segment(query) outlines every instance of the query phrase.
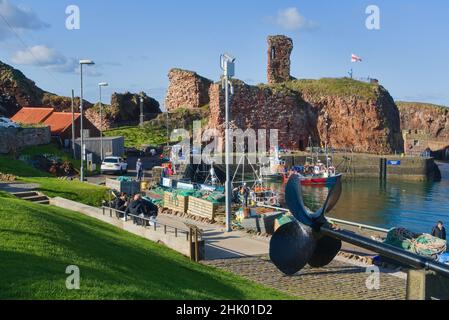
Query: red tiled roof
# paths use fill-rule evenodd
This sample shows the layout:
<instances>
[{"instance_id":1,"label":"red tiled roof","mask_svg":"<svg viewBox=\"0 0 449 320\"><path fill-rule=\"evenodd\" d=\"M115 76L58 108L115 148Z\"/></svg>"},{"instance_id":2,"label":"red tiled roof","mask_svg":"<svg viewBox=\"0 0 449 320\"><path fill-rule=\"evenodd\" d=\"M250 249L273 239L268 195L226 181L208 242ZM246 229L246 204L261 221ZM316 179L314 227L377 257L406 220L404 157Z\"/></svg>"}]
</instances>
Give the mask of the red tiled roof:
<instances>
[{"instance_id":1,"label":"red tiled roof","mask_svg":"<svg viewBox=\"0 0 449 320\"><path fill-rule=\"evenodd\" d=\"M70 127L71 127L72 123L72 113L54 112L44 121L43 122L44 124L51 127L51 131L52 135L58 135L60 134ZM75 113L74 115L76 120L80 117L80 113Z\"/></svg>"},{"instance_id":2,"label":"red tiled roof","mask_svg":"<svg viewBox=\"0 0 449 320\"><path fill-rule=\"evenodd\" d=\"M24 107L16 114L11 118L11 120L18 123L27 124L38 124L43 122L54 112L53 108L30 107Z\"/></svg>"}]
</instances>

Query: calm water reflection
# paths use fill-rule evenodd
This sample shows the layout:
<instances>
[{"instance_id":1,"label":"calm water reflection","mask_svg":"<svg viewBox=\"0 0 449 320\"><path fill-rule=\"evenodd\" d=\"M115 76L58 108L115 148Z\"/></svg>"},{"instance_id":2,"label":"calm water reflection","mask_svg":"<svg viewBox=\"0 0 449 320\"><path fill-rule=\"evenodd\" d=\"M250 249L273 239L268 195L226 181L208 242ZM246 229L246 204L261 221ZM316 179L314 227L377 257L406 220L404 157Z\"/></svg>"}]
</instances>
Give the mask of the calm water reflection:
<instances>
[{"instance_id":1,"label":"calm water reflection","mask_svg":"<svg viewBox=\"0 0 449 320\"><path fill-rule=\"evenodd\" d=\"M390 181L385 185L380 184L377 180L361 180L354 182L344 182L343 187L343 194L338 204L329 216L336 218L382 227L386 228L402 226L417 232L430 232L433 226L439 220L445 221L449 226L449 165L445 164L440 167L443 174L443 182L435 183L422 183ZM304 187L305 204L314 210L323 203L327 195L328 189ZM281 192L283 187L279 185L273 185Z\"/></svg>"}]
</instances>

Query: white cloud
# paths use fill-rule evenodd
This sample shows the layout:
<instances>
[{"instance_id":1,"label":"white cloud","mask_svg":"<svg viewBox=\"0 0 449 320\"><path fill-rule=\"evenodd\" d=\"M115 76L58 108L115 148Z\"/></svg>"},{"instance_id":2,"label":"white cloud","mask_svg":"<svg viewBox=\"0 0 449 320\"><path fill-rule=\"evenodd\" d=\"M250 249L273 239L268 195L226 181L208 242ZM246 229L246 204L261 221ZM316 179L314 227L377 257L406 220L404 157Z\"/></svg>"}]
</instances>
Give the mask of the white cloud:
<instances>
[{"instance_id":1,"label":"white cloud","mask_svg":"<svg viewBox=\"0 0 449 320\"><path fill-rule=\"evenodd\" d=\"M66 57L55 49L44 45L37 45L28 48L25 50L21 50L14 53L11 58L11 61L15 64L23 66L29 66L42 67L54 72L67 73L74 73L79 74L80 72L79 59ZM86 75L93 76L102 76L101 70L106 66L119 66L122 64L115 62L107 62L94 65L93 67L87 67L82 70Z\"/></svg>"},{"instance_id":2,"label":"white cloud","mask_svg":"<svg viewBox=\"0 0 449 320\"><path fill-rule=\"evenodd\" d=\"M59 53L54 49L48 47L44 45L38 45L36 46L30 47L25 50L21 51L17 51L12 57L12 61L17 64L22 65L47 66L54 65L59 65L65 63L67 59L63 55Z\"/></svg>"},{"instance_id":3,"label":"white cloud","mask_svg":"<svg viewBox=\"0 0 449 320\"><path fill-rule=\"evenodd\" d=\"M278 25L284 29L289 30L308 30L315 29L319 26L317 23L306 18L302 15L296 7L292 7L280 10L279 10L277 15L274 17L270 17L270 21Z\"/></svg>"},{"instance_id":4,"label":"white cloud","mask_svg":"<svg viewBox=\"0 0 449 320\"><path fill-rule=\"evenodd\" d=\"M13 28L15 32L21 33L25 30L37 30L49 27L48 24L40 20L38 16L30 9L25 7L19 6L12 4L7 0L0 0L0 15L3 17L0 17L0 41L10 37L14 36L14 32L10 29ZM3 20L5 19L7 23Z\"/></svg>"}]
</instances>

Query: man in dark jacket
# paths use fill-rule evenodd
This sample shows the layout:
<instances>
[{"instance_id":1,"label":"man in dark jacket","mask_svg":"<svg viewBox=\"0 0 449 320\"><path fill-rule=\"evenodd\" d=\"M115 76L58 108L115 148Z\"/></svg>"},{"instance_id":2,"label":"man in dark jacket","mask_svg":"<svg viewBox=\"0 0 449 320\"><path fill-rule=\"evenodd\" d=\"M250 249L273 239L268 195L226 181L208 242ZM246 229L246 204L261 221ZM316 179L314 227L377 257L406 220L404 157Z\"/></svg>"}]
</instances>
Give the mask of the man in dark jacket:
<instances>
[{"instance_id":1,"label":"man in dark jacket","mask_svg":"<svg viewBox=\"0 0 449 320\"><path fill-rule=\"evenodd\" d=\"M153 202L146 200L143 201L144 205L145 211L146 216L151 217L152 217L156 218L158 214L158 208Z\"/></svg>"},{"instance_id":2,"label":"man in dark jacket","mask_svg":"<svg viewBox=\"0 0 449 320\"><path fill-rule=\"evenodd\" d=\"M140 217L144 218L145 212L145 208L140 194L138 194L134 196L133 200L128 206L126 210L126 214L130 214L133 215L133 219L134 223L139 224L143 224L143 220L136 217Z\"/></svg>"},{"instance_id":3,"label":"man in dark jacket","mask_svg":"<svg viewBox=\"0 0 449 320\"><path fill-rule=\"evenodd\" d=\"M442 221L439 221L436 227L433 228L432 232L432 236L436 237L443 240L447 240L446 237L446 230Z\"/></svg>"},{"instance_id":4,"label":"man in dark jacket","mask_svg":"<svg viewBox=\"0 0 449 320\"><path fill-rule=\"evenodd\" d=\"M116 198L113 203L114 204L113 207L117 210L121 211L125 211L127 202L127 197L126 193L122 192L119 197Z\"/></svg>"},{"instance_id":5,"label":"man in dark jacket","mask_svg":"<svg viewBox=\"0 0 449 320\"><path fill-rule=\"evenodd\" d=\"M120 213L125 211L127 207L127 202L128 202L126 193L122 192L119 197L116 198L112 203L112 207L117 210L117 218L123 218L122 214Z\"/></svg>"}]
</instances>

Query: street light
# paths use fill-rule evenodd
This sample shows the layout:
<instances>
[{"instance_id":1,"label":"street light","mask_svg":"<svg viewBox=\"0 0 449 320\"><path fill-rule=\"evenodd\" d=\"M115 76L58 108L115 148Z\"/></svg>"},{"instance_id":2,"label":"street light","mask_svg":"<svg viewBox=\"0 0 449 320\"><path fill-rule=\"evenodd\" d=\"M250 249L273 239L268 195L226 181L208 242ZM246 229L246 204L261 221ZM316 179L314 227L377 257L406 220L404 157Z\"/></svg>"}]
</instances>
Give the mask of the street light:
<instances>
[{"instance_id":1,"label":"street light","mask_svg":"<svg viewBox=\"0 0 449 320\"><path fill-rule=\"evenodd\" d=\"M231 201L232 197L232 185L230 167L230 157L231 153L230 138L230 111L229 100L230 90L233 95L233 89L231 81L230 83L231 78L235 75L235 58L228 54L223 54L220 58L221 69L223 70L223 78L225 90L225 152L226 174L226 185L225 189L226 195L226 228L227 232L232 232L232 205Z\"/></svg>"},{"instance_id":2,"label":"street light","mask_svg":"<svg viewBox=\"0 0 449 320\"><path fill-rule=\"evenodd\" d=\"M140 127L143 127L144 123L144 114L143 109L144 99L144 95L145 94L141 93L140 98Z\"/></svg>"},{"instance_id":3,"label":"street light","mask_svg":"<svg viewBox=\"0 0 449 320\"><path fill-rule=\"evenodd\" d=\"M103 143L103 124L102 105L102 87L106 87L110 85L106 82L101 82L98 84L99 88L99 92L100 110L100 145L101 151L100 153L101 159L102 162L104 158Z\"/></svg>"},{"instance_id":4,"label":"street light","mask_svg":"<svg viewBox=\"0 0 449 320\"><path fill-rule=\"evenodd\" d=\"M83 66L86 65L92 65L96 64L91 60L85 59L79 61L80 67L81 88L80 93L80 112L81 116L80 125L81 149L81 158L80 175L80 179L83 183L84 181L84 169L85 153L83 125Z\"/></svg>"}]
</instances>

